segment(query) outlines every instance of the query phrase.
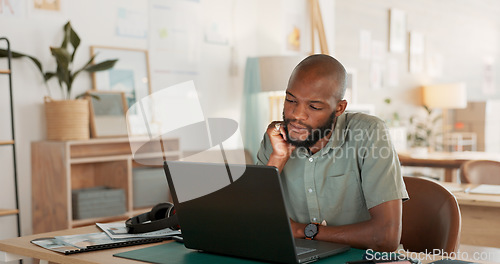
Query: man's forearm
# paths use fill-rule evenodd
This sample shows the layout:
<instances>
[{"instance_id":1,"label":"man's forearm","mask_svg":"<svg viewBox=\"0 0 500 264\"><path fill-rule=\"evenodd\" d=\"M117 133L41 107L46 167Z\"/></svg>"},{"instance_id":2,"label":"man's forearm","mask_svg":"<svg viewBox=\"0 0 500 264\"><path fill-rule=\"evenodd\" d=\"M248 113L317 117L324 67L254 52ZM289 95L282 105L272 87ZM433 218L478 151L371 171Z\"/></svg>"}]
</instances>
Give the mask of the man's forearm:
<instances>
[{"instance_id":1,"label":"man's forearm","mask_svg":"<svg viewBox=\"0 0 500 264\"><path fill-rule=\"evenodd\" d=\"M389 201L370 210L372 216L371 220L349 225L339 226L319 226L318 233L314 239L350 245L351 247L366 249L370 248L376 251L392 251L396 250L401 238L401 200ZM304 238L304 229L307 224L296 223L292 221L292 230L296 238Z\"/></svg>"},{"instance_id":2,"label":"man's forearm","mask_svg":"<svg viewBox=\"0 0 500 264\"><path fill-rule=\"evenodd\" d=\"M401 232L398 232L394 226L381 227L371 224L370 221L363 222L349 225L339 226L320 226L315 240L319 240L332 242L349 245L356 248L368 249L369 248L378 251L395 251L400 241ZM297 224L294 234L295 237L304 238L304 229L307 224Z\"/></svg>"}]
</instances>

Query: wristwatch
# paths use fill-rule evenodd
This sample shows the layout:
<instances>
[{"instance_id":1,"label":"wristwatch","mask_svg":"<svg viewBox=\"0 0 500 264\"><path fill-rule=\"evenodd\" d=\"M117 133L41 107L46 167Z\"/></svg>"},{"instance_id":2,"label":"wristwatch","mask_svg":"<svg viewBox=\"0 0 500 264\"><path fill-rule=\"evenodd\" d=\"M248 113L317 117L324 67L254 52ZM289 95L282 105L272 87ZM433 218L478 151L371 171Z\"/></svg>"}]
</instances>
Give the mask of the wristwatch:
<instances>
[{"instance_id":1,"label":"wristwatch","mask_svg":"<svg viewBox=\"0 0 500 264\"><path fill-rule=\"evenodd\" d=\"M319 224L317 223L311 223L307 225L306 226L304 230L305 238L309 240L313 240L316 235L318 234Z\"/></svg>"}]
</instances>

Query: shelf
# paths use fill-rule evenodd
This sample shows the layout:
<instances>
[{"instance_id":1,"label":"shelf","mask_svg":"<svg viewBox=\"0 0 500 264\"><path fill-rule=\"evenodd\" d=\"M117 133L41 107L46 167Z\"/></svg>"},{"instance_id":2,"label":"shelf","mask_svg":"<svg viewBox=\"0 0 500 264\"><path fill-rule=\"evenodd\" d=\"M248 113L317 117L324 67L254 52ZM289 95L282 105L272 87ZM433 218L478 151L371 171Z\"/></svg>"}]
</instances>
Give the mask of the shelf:
<instances>
[{"instance_id":1,"label":"shelf","mask_svg":"<svg viewBox=\"0 0 500 264\"><path fill-rule=\"evenodd\" d=\"M130 218L128 214L125 214L121 215L107 217L89 218L86 219L72 220L72 225L71 223L72 228L90 225L97 223L101 223L112 222L123 220L124 221L129 218Z\"/></svg>"},{"instance_id":2,"label":"shelf","mask_svg":"<svg viewBox=\"0 0 500 264\"><path fill-rule=\"evenodd\" d=\"M72 164L76 164L95 163L106 162L122 160L128 160L130 157L130 155L117 155L115 156L107 156L97 157L81 158L77 158L71 159L70 163Z\"/></svg>"},{"instance_id":3,"label":"shelf","mask_svg":"<svg viewBox=\"0 0 500 264\"><path fill-rule=\"evenodd\" d=\"M127 160L133 157L130 155L115 155L113 156L103 156L84 158L75 158L71 159L70 164L74 164L95 163L122 160ZM148 154L144 154L136 155L132 158L135 160L144 159L144 160L149 159L160 158L160 161L162 157L163 157L161 153L152 153ZM176 151L169 151L165 153L165 155L167 159L176 159L180 156L180 152Z\"/></svg>"},{"instance_id":4,"label":"shelf","mask_svg":"<svg viewBox=\"0 0 500 264\"><path fill-rule=\"evenodd\" d=\"M13 145L14 143L14 141L13 140L10 140L6 141L0 141L0 146L3 145Z\"/></svg>"},{"instance_id":5,"label":"shelf","mask_svg":"<svg viewBox=\"0 0 500 264\"><path fill-rule=\"evenodd\" d=\"M145 213L151 211L152 207L150 206L151 207L138 208L134 208L134 209L131 213L131 217L134 216Z\"/></svg>"},{"instance_id":6,"label":"shelf","mask_svg":"<svg viewBox=\"0 0 500 264\"><path fill-rule=\"evenodd\" d=\"M19 211L16 209L0 209L0 216L14 215L18 214Z\"/></svg>"},{"instance_id":7,"label":"shelf","mask_svg":"<svg viewBox=\"0 0 500 264\"><path fill-rule=\"evenodd\" d=\"M91 225L96 223L100 223L113 222L122 221L124 222L125 220L134 216L148 212L151 210L151 206L146 208L135 209L132 211L130 211L124 214L115 216L101 217L83 219L73 220L71 222L71 226L72 228Z\"/></svg>"},{"instance_id":8,"label":"shelf","mask_svg":"<svg viewBox=\"0 0 500 264\"><path fill-rule=\"evenodd\" d=\"M13 170L12 173L8 173L13 179L13 184L15 200L15 208L5 209L0 208L0 216L9 216L11 215L16 217L16 222L17 236L21 236L20 222L19 205L18 175L16 157L15 137L14 112L14 105L12 81L12 76L11 63L12 57L9 40L4 37L0 37L0 41L4 41L6 45L6 49L4 50L9 55L6 57L7 61L8 69L3 68L5 67L0 68L0 75L8 75L7 78L1 78L1 83L0 87L2 91L8 92L9 96L3 96L2 99L7 99L9 103L8 104L10 111L2 111L2 119L5 115L10 117L11 136L8 139L4 138L0 139L0 146L12 146L12 166ZM2 177L7 177L7 175L2 175ZM7 102L2 101L4 105ZM6 85L4 83L7 81Z\"/></svg>"},{"instance_id":9,"label":"shelf","mask_svg":"<svg viewBox=\"0 0 500 264\"><path fill-rule=\"evenodd\" d=\"M133 201L133 169L139 166L155 167L151 165L142 165L138 163L163 165L161 152L157 152L157 143L145 138L134 138L130 143L128 138L108 138L106 139L93 139L78 141L44 141L32 142L31 146L32 158L32 197L37 197L32 200L33 233L35 234L89 225L93 225L97 222L123 221L135 215L148 211L148 208L134 208ZM84 219L72 219L72 199L71 194L72 190L95 187L96 185L125 190L125 212L121 215ZM165 142L167 158L176 159L181 156L178 139L166 139ZM141 153L135 158L139 157L139 161L135 160L132 153L140 147ZM46 215L49 210L52 215Z\"/></svg>"}]
</instances>

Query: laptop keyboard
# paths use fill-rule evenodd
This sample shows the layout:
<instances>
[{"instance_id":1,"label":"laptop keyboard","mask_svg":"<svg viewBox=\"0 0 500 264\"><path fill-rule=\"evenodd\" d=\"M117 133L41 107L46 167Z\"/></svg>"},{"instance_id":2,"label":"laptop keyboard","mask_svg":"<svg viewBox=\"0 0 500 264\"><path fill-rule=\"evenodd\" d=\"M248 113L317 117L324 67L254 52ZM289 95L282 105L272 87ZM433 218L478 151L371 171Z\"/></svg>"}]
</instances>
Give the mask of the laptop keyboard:
<instances>
[{"instance_id":1,"label":"laptop keyboard","mask_svg":"<svg viewBox=\"0 0 500 264\"><path fill-rule=\"evenodd\" d=\"M300 247L296 247L297 256L298 255L300 255L312 252L316 250L315 248L308 248Z\"/></svg>"}]
</instances>

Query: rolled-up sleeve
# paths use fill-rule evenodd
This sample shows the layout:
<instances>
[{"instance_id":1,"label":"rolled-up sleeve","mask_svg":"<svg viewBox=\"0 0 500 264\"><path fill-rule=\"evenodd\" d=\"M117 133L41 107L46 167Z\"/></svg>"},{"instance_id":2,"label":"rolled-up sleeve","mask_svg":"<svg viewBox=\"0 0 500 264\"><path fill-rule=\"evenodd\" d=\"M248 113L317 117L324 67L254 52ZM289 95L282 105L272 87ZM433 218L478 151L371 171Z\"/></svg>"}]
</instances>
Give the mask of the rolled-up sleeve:
<instances>
[{"instance_id":1,"label":"rolled-up sleeve","mask_svg":"<svg viewBox=\"0 0 500 264\"><path fill-rule=\"evenodd\" d=\"M267 134L264 134L263 140L262 140L260 148L257 154L257 158L256 165L267 165L270 156L272 152L272 146L270 142L269 138Z\"/></svg>"},{"instance_id":2,"label":"rolled-up sleeve","mask_svg":"<svg viewBox=\"0 0 500 264\"><path fill-rule=\"evenodd\" d=\"M369 209L385 202L398 199L407 200L408 196L404 182L402 177L400 163L396 152L392 144L388 130L383 121L376 119L370 130L371 135L367 135L364 141L364 148L365 152L359 160L361 169L360 171L361 175L362 187L367 207Z\"/></svg>"}]
</instances>

